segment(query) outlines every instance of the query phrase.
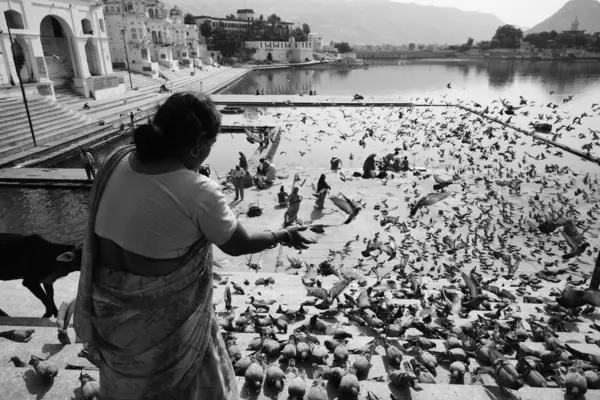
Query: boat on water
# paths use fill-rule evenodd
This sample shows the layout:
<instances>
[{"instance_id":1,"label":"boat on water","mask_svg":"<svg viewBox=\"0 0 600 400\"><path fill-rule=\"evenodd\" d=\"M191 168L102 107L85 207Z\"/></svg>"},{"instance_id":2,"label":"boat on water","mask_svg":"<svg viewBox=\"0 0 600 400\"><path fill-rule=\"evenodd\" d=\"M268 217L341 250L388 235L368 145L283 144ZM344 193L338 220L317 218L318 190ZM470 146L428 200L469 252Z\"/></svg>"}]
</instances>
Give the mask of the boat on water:
<instances>
[{"instance_id":1,"label":"boat on water","mask_svg":"<svg viewBox=\"0 0 600 400\"><path fill-rule=\"evenodd\" d=\"M222 114L243 114L245 111L243 107L237 106L228 105L221 109L220 112Z\"/></svg>"}]
</instances>

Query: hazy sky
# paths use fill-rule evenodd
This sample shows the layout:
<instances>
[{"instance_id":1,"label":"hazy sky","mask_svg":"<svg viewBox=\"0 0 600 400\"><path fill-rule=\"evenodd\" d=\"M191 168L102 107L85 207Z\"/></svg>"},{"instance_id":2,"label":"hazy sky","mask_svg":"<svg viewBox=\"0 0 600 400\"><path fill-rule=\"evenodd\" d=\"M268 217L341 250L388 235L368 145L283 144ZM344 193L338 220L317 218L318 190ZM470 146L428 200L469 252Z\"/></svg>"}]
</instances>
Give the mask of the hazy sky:
<instances>
[{"instance_id":1,"label":"hazy sky","mask_svg":"<svg viewBox=\"0 0 600 400\"><path fill-rule=\"evenodd\" d=\"M476 11L492 13L505 22L522 26L532 27L558 11L568 0L411 0L393 0L398 2L450 7L454 7L465 10L472 11Z\"/></svg>"}]
</instances>

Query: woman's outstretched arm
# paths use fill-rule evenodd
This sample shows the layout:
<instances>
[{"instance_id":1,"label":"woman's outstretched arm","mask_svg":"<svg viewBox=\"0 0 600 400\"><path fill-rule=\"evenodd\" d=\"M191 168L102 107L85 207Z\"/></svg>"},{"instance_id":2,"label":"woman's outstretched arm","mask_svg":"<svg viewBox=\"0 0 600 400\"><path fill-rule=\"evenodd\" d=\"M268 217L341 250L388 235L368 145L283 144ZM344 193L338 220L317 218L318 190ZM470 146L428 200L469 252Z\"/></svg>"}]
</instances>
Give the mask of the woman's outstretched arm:
<instances>
[{"instance_id":1,"label":"woman's outstretched arm","mask_svg":"<svg viewBox=\"0 0 600 400\"><path fill-rule=\"evenodd\" d=\"M308 229L305 227L292 227L285 230L248 233L241 223L238 221L237 226L230 239L222 245L218 246L223 252L231 256L237 256L258 253L268 249L273 248L279 244L300 249L307 249L307 245L314 242L303 237L299 232Z\"/></svg>"}]
</instances>

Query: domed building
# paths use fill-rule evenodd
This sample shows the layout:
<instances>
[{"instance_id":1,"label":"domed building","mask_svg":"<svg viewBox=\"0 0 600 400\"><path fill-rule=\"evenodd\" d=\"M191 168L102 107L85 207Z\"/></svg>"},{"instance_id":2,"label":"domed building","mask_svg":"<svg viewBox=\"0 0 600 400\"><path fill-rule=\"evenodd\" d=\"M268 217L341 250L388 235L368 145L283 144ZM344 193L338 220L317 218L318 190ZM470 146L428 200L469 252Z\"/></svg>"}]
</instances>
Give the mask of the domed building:
<instances>
[{"instance_id":1,"label":"domed building","mask_svg":"<svg viewBox=\"0 0 600 400\"><path fill-rule=\"evenodd\" d=\"M201 46L199 42L199 29L196 24L184 24L184 13L177 5L170 9L162 1L156 0L135 1L129 0L104 0L105 4L104 8L109 34L109 44L113 65L122 67L126 65L128 58L130 69L140 73L157 78L161 69L178 70L180 66L190 66L194 65L201 67L202 52L206 52L206 46Z\"/></svg>"},{"instance_id":2,"label":"domed building","mask_svg":"<svg viewBox=\"0 0 600 400\"><path fill-rule=\"evenodd\" d=\"M170 10L169 15L170 15L170 19L176 24L182 24L183 22L183 12L178 8L180 7L176 6L174 8Z\"/></svg>"}]
</instances>

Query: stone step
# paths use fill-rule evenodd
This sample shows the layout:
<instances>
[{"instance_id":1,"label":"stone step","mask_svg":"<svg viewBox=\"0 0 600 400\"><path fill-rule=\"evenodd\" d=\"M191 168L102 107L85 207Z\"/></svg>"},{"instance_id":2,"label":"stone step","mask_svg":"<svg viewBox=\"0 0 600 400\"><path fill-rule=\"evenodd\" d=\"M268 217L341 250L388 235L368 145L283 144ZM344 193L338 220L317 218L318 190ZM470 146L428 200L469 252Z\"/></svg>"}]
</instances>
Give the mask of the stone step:
<instances>
[{"instance_id":1,"label":"stone step","mask_svg":"<svg viewBox=\"0 0 600 400\"><path fill-rule=\"evenodd\" d=\"M0 338L0 365L5 365L10 362L11 357L16 356L25 361L32 355L44 358L50 358L59 369L65 369L69 365L92 370L98 369L85 359L77 356L83 347L82 343L76 343L76 336L72 327L68 331L73 344L64 346L58 343L56 327L35 327L35 332L28 343L16 343L6 339ZM384 347L378 344L371 360L371 367L368 374L367 379L375 379L387 376L388 365ZM234 336L243 356L249 356L255 352L248 349L248 345L260 335L247 333L235 333ZM450 374L448 370L450 362L442 359L436 369L435 379L437 384L450 384ZM345 344L348 350L359 349L369 345L373 341L373 337L356 335ZM417 355L414 350L405 350L402 346L406 341L390 337L391 344L399 349L403 354L403 361L409 361ZM297 364L297 366L306 370L309 378L313 378L311 369L312 361ZM437 346L430 352L440 352L446 349L444 341L440 340L431 340ZM485 385L496 386L495 380L490 376L482 375ZM540 350L544 349L543 343L531 343L526 343L531 349ZM469 371L474 371L481 365L475 360L470 358ZM283 370L287 367L287 362L281 362L277 359L271 359L267 361L272 364L279 364ZM1 331L25 328L21 326L2 326ZM349 365L352 365L359 355L349 354ZM589 351L589 345L573 345L582 351ZM330 336L318 335L319 340L323 345ZM327 363L330 367L335 365L333 357L330 353ZM516 365L516 360L511 356L505 356L511 364ZM289 336L285 334L278 335L278 340L285 341ZM471 376L468 372L465 377L465 382L472 382ZM591 354L597 354L597 350L591 349Z\"/></svg>"},{"instance_id":2,"label":"stone step","mask_svg":"<svg viewBox=\"0 0 600 400\"><path fill-rule=\"evenodd\" d=\"M67 135L72 131L77 129L85 124L81 117L73 116L73 117L56 124L35 132L36 138L36 142L39 147L45 144L56 140ZM24 133L17 139L13 139L10 141L0 141L0 146L5 146L0 152L0 158L4 158L20 152L34 146L29 137Z\"/></svg>"},{"instance_id":3,"label":"stone step","mask_svg":"<svg viewBox=\"0 0 600 400\"><path fill-rule=\"evenodd\" d=\"M46 121L50 122L57 119L57 117L66 117L73 116L79 118L85 118L84 115L63 107L56 103L52 103L50 107L42 110L31 115L31 119L35 130L47 127ZM0 122L0 128L3 133L15 135L22 133L29 133L29 124L25 115L17 115L14 120ZM4 135L0 140L9 137Z\"/></svg>"},{"instance_id":4,"label":"stone step","mask_svg":"<svg viewBox=\"0 0 600 400\"><path fill-rule=\"evenodd\" d=\"M6 105L2 105L2 114L0 118L4 119L7 118L11 118L14 112L25 112L25 107L22 101L15 101L10 104ZM32 99L28 101L28 106L31 114L36 110L52 104L52 102L48 100L44 99Z\"/></svg>"},{"instance_id":5,"label":"stone step","mask_svg":"<svg viewBox=\"0 0 600 400\"><path fill-rule=\"evenodd\" d=\"M57 104L53 104L54 107L45 109L41 112L37 112L31 116L32 123L35 129L40 129L44 127L49 123L58 119L63 118L67 115L77 115L74 111L67 109L61 108ZM10 121L0 121L0 130L3 134L2 138L5 138L4 134L19 134L24 129L29 131L29 124L25 115L16 115L14 119ZM82 115L78 115L79 117L83 117Z\"/></svg>"},{"instance_id":6,"label":"stone step","mask_svg":"<svg viewBox=\"0 0 600 400\"><path fill-rule=\"evenodd\" d=\"M471 385L419 384L418 389L398 389L385 382L361 381L359 399L389 399L392 393L397 399L429 400L437 398L447 400L486 399L511 400L517 398L524 400L564 400L566 396L563 389L525 387L511 394L493 386ZM82 399L79 378L81 371L73 370L61 370L51 383L46 383L39 379L31 367L19 368L3 365L0 369L0 384L7 399L38 400L42 398L46 400L62 400L73 398ZM294 377L290 375L283 390L279 395L263 387L260 393L249 393L245 383L245 378L237 377L237 386L241 398L259 400L271 400L275 398L287 398L289 381ZM600 390L589 390L585 395L585 400L600 400ZM339 396L337 389L327 385L328 399L334 399ZM99 381L99 373L95 371L84 372ZM307 391L313 384L313 380L307 379Z\"/></svg>"}]
</instances>

